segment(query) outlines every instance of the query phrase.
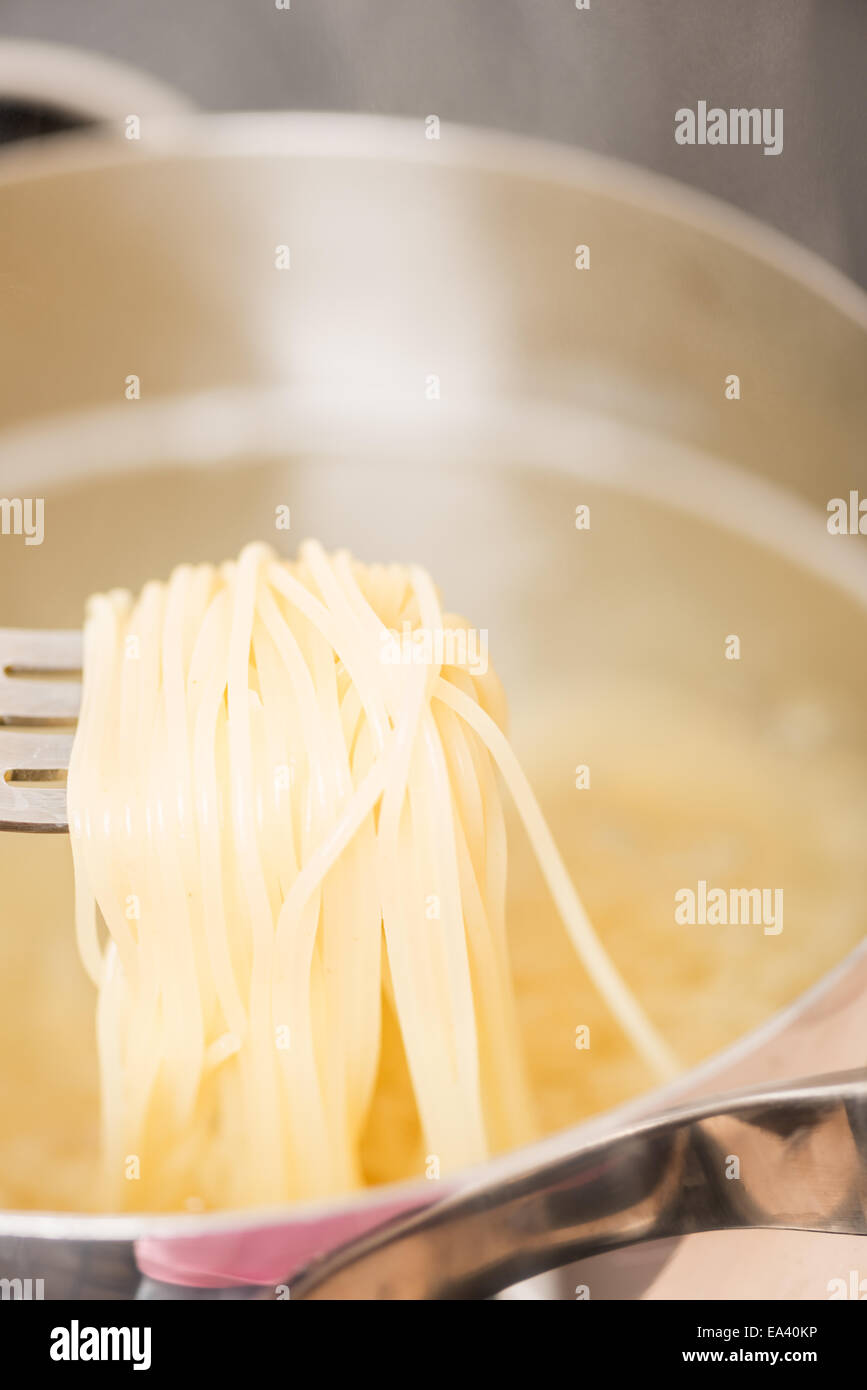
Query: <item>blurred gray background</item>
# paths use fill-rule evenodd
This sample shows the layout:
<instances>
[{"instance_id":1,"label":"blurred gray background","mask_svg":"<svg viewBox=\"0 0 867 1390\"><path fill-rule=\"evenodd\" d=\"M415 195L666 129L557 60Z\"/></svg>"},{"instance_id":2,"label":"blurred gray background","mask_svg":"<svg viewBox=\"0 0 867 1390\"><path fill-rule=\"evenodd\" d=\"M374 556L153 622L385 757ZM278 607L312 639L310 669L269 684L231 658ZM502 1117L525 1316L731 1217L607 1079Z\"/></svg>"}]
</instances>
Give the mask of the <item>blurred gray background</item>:
<instances>
[{"instance_id":1,"label":"blurred gray background","mask_svg":"<svg viewBox=\"0 0 867 1390\"><path fill-rule=\"evenodd\" d=\"M275 0L0 0L0 29L5 36L41 38L87 46L147 69L211 109L296 108L427 115L541 136L617 156L712 192L774 224L867 284L867 189L863 95L867 70L867 4L862 0L590 0L590 10L576 10L574 0L292 0L289 11L276 9ZM774 159L751 147L679 147L674 140L674 111L704 99L711 105L784 107L784 151Z\"/></svg>"}]
</instances>

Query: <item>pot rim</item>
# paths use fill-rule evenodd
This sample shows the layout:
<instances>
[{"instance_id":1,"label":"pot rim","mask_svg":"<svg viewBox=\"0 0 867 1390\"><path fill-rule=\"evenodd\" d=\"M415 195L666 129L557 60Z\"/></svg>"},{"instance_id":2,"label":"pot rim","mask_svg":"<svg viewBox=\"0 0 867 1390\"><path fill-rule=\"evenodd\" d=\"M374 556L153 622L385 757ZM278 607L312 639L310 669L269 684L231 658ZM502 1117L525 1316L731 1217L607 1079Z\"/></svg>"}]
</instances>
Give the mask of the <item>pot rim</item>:
<instances>
[{"instance_id":1,"label":"pot rim","mask_svg":"<svg viewBox=\"0 0 867 1390\"><path fill-rule=\"evenodd\" d=\"M467 169L579 188L683 224L757 258L819 296L867 331L867 291L828 261L790 236L720 198L672 178L613 157L556 142L458 123L449 126L445 142L426 140L416 119L360 113L252 111L221 113L193 112L147 118L147 140L129 142L113 122L93 132L72 131L28 139L0 151L0 190L30 181L175 157L218 159L243 157L340 158Z\"/></svg>"}]
</instances>

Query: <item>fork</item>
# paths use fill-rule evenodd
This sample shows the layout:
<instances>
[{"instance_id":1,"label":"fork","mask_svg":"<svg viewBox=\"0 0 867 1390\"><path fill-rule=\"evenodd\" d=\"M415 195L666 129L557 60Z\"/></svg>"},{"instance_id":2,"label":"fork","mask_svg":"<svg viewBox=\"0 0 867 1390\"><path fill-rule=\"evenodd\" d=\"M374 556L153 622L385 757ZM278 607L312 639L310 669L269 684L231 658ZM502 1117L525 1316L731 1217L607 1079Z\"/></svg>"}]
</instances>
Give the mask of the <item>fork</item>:
<instances>
[{"instance_id":1,"label":"fork","mask_svg":"<svg viewBox=\"0 0 867 1390\"><path fill-rule=\"evenodd\" d=\"M78 631L37 631L0 628L0 831L63 832L68 830L65 782L81 697L82 634Z\"/></svg>"}]
</instances>

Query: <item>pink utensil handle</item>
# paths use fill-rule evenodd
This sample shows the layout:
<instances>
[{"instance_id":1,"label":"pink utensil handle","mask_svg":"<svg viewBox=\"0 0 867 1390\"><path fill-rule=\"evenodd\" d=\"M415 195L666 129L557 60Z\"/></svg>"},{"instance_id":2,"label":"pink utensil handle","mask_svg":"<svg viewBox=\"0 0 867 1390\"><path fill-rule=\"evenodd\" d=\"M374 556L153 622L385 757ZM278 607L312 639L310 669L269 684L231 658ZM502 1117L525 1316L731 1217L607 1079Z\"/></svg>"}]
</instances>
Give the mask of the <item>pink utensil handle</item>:
<instances>
[{"instance_id":1,"label":"pink utensil handle","mask_svg":"<svg viewBox=\"0 0 867 1390\"><path fill-rule=\"evenodd\" d=\"M312 1260L356 1238L394 1218L427 1205L416 1199L345 1212L309 1221L295 1221L290 1224L184 1237L139 1239L135 1245L137 1264L145 1276L164 1283L203 1288L225 1288L246 1285L281 1285Z\"/></svg>"}]
</instances>

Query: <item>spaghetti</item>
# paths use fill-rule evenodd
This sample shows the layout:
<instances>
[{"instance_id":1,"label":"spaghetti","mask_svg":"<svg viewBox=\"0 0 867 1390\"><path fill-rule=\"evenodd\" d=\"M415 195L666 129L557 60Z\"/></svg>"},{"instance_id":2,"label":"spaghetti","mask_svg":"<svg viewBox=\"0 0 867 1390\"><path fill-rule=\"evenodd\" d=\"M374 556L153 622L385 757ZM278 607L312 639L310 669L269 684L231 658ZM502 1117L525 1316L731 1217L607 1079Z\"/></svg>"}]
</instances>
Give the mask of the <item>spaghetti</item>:
<instances>
[{"instance_id":1,"label":"spaghetti","mask_svg":"<svg viewBox=\"0 0 867 1390\"><path fill-rule=\"evenodd\" d=\"M467 644L420 643L419 636L468 630L443 612L431 578L419 567L363 565L307 541L292 564L257 543L223 566L180 566L166 584L149 583L138 598L120 590L92 598L86 616L83 701L68 780L79 952L96 986L102 1115L102 1200L107 1207L174 1208L193 1197L205 1207L233 1206L325 1195L362 1184L361 1146L377 1083L384 1009L396 1017L425 1147L446 1172L532 1137L534 1124L518 1039L505 929L506 836L497 772L511 792L565 926L592 979L656 1078L671 1076L677 1064L599 944L505 734L506 706L497 677L466 657Z\"/></svg>"}]
</instances>

